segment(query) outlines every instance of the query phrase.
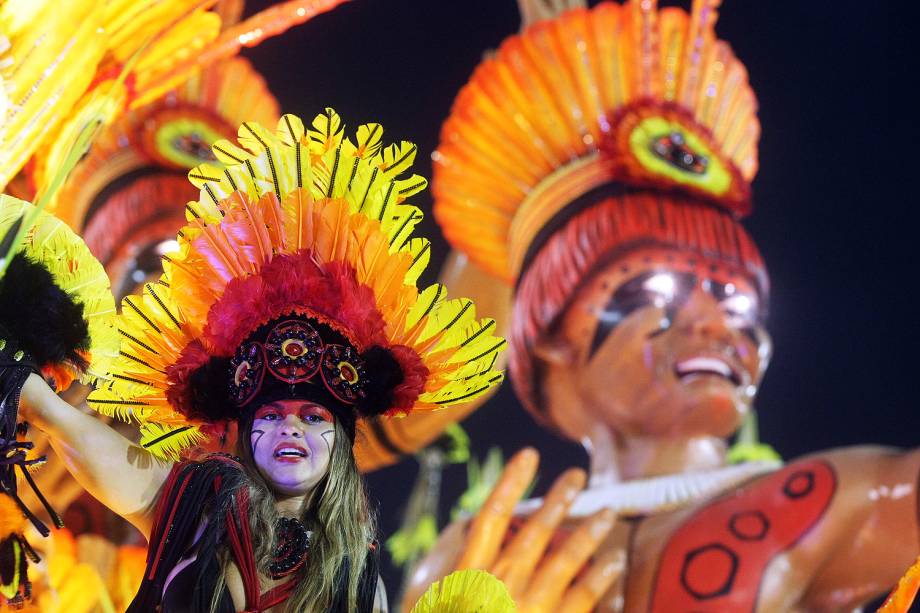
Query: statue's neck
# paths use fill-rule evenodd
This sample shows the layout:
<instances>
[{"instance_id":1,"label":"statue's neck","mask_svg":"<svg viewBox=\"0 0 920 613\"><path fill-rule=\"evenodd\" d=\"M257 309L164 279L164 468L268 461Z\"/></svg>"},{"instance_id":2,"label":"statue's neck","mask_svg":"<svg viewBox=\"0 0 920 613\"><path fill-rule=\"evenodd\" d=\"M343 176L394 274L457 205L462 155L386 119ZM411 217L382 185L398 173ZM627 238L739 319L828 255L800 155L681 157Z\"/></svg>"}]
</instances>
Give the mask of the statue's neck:
<instances>
[{"instance_id":1,"label":"statue's neck","mask_svg":"<svg viewBox=\"0 0 920 613\"><path fill-rule=\"evenodd\" d=\"M718 468L726 464L726 442L718 437L646 437L626 436L621 433L599 426L582 441L591 457L589 487L604 486L619 482L655 476Z\"/></svg>"}]
</instances>

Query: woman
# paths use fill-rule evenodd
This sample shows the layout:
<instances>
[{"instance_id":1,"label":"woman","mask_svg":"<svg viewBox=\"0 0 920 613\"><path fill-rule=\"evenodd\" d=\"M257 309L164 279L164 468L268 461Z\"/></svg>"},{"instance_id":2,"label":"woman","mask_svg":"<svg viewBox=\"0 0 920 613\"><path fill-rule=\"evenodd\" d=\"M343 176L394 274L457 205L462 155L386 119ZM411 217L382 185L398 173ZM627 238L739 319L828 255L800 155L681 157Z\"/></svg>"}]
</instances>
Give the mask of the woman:
<instances>
[{"instance_id":1,"label":"woman","mask_svg":"<svg viewBox=\"0 0 920 613\"><path fill-rule=\"evenodd\" d=\"M241 421L241 431L249 431L250 437L240 437L236 448L240 458L205 456L197 461L169 465L126 439L100 421L61 401L39 377L32 374L23 389L20 417L49 434L76 477L89 487L94 469L105 479L89 490L105 504L133 523L150 540L151 554L159 548L161 556L148 562L148 571L156 572L156 580L145 581L130 611L147 611L161 603L165 611L246 611L248 585L234 556L239 553L226 546L226 526L212 518L246 509L251 512L252 560L268 574L260 579L265 588L278 588L257 602L267 608L298 591L285 610L386 610L386 595L378 582L372 544L374 527L347 434L328 409L317 403L298 399L282 399L259 407ZM360 578L339 576L346 559L365 569ZM162 547L167 530L172 538L186 541L186 547ZM187 478L191 478L179 498L174 489ZM111 465L120 458L130 458L128 463L113 470ZM91 448L83 453L77 449L91 438ZM241 495L249 499L248 506L238 507ZM222 482L219 490L209 487L216 478ZM312 538L307 537L303 525L313 528ZM323 539L314 533L318 527L324 531Z\"/></svg>"},{"instance_id":2,"label":"woman","mask_svg":"<svg viewBox=\"0 0 920 613\"><path fill-rule=\"evenodd\" d=\"M88 402L99 411L140 422L139 446L58 398L37 375L30 375L22 389L21 416L48 434L56 451L87 490L150 537L147 573L130 611L369 611L387 608L376 574L374 528L352 451L357 433L380 416L398 416L472 399L502 379L492 368L504 341L493 337L494 321L477 321L470 300L447 300L440 284L419 292L414 283L427 262L428 242L410 235L422 213L402 201L427 185L420 177L399 178L411 165L416 149L409 142L382 148L380 125L359 126L356 141L344 138L340 118L328 108L307 132L298 117L283 116L275 134L249 122L240 127L240 147L222 140L213 149L222 166L201 165L188 175L201 190L201 199L187 205L189 224L178 233L179 250L164 256L164 277L145 286L144 295L125 298L118 324L123 339L120 357ZM207 438L224 444L236 430L236 457L214 454L174 463L180 452Z\"/></svg>"}]
</instances>

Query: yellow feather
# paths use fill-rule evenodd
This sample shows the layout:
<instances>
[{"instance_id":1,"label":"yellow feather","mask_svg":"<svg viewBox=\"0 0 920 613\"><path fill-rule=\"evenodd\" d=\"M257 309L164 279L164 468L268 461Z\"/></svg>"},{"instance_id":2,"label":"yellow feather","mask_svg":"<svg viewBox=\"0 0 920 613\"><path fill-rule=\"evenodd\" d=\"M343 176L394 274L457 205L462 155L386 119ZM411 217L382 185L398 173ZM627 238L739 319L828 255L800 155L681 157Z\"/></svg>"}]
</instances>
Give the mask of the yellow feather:
<instances>
[{"instance_id":1,"label":"yellow feather","mask_svg":"<svg viewBox=\"0 0 920 613\"><path fill-rule=\"evenodd\" d=\"M414 174L406 179L396 180L396 194L399 203L410 197L422 191L427 187L428 183L427 179L418 175Z\"/></svg>"},{"instance_id":2,"label":"yellow feather","mask_svg":"<svg viewBox=\"0 0 920 613\"><path fill-rule=\"evenodd\" d=\"M204 436L196 426L186 425L178 427L163 427L158 424L148 422L142 425L140 445L148 451L161 458L175 460L179 460L183 449L195 446L204 440Z\"/></svg>"},{"instance_id":3,"label":"yellow feather","mask_svg":"<svg viewBox=\"0 0 920 613\"><path fill-rule=\"evenodd\" d=\"M280 143L271 132L259 124L252 122L243 122L238 130L238 141L242 147L249 151L253 155L258 156L268 147L280 145Z\"/></svg>"},{"instance_id":4,"label":"yellow feather","mask_svg":"<svg viewBox=\"0 0 920 613\"><path fill-rule=\"evenodd\" d=\"M469 569L454 572L431 585L411 610L411 613L512 613L517 610L515 604L503 582L486 571Z\"/></svg>"},{"instance_id":5,"label":"yellow feather","mask_svg":"<svg viewBox=\"0 0 920 613\"><path fill-rule=\"evenodd\" d=\"M383 130L382 125L375 123L365 124L358 127L357 132L357 145L356 156L363 158L368 158L376 156L380 150L382 143Z\"/></svg>"},{"instance_id":6,"label":"yellow feather","mask_svg":"<svg viewBox=\"0 0 920 613\"><path fill-rule=\"evenodd\" d=\"M430 244L428 240L423 238L415 238L410 240L405 249L405 250L412 258L412 262L404 277L403 282L414 286L421 273L425 270L430 259L431 253Z\"/></svg>"},{"instance_id":7,"label":"yellow feather","mask_svg":"<svg viewBox=\"0 0 920 613\"><path fill-rule=\"evenodd\" d=\"M140 422L144 420L149 412L149 405L142 397L141 393L126 398L123 394L114 391L108 384L93 391L87 399L88 404L95 410L103 415L115 418L125 422L136 421Z\"/></svg>"},{"instance_id":8,"label":"yellow feather","mask_svg":"<svg viewBox=\"0 0 920 613\"><path fill-rule=\"evenodd\" d=\"M280 119L276 128L276 137L287 146L293 147L295 143L302 143L305 133L305 129L302 121L299 117L289 114L285 114Z\"/></svg>"},{"instance_id":9,"label":"yellow feather","mask_svg":"<svg viewBox=\"0 0 920 613\"><path fill-rule=\"evenodd\" d=\"M418 300L408 312L406 317L405 328L406 332L409 332L417 327L438 301L443 300L446 293L443 285L439 284L434 284L424 289L419 296Z\"/></svg>"},{"instance_id":10,"label":"yellow feather","mask_svg":"<svg viewBox=\"0 0 920 613\"><path fill-rule=\"evenodd\" d=\"M394 144L384 149L381 167L385 174L389 178L394 178L411 168L417 153L417 146L413 143L407 141L403 141L398 144Z\"/></svg>"},{"instance_id":11,"label":"yellow feather","mask_svg":"<svg viewBox=\"0 0 920 613\"><path fill-rule=\"evenodd\" d=\"M416 207L407 205L401 205L397 208L399 217L394 219L388 230L390 236L389 245L394 251L402 249L408 242L416 226L424 217L423 213ZM406 283L411 283L407 279Z\"/></svg>"},{"instance_id":12,"label":"yellow feather","mask_svg":"<svg viewBox=\"0 0 920 613\"><path fill-rule=\"evenodd\" d=\"M211 147L212 152L219 162L229 166L242 164L244 160L250 157L248 152L228 140L221 139L214 143Z\"/></svg>"},{"instance_id":13,"label":"yellow feather","mask_svg":"<svg viewBox=\"0 0 920 613\"><path fill-rule=\"evenodd\" d=\"M286 166L292 174L292 184L299 188L312 186L314 181L309 146L306 146L304 125L300 118L293 115L284 115L279 121L276 132L280 141L292 149L287 156L288 162Z\"/></svg>"},{"instance_id":14,"label":"yellow feather","mask_svg":"<svg viewBox=\"0 0 920 613\"><path fill-rule=\"evenodd\" d=\"M441 303L428 318L424 329L420 335L416 345L417 350L427 353L434 350L439 343L447 346L454 346L466 327L475 320L475 308L472 301L468 299L453 299Z\"/></svg>"},{"instance_id":15,"label":"yellow feather","mask_svg":"<svg viewBox=\"0 0 920 613\"><path fill-rule=\"evenodd\" d=\"M343 128L341 119L337 113L332 109L327 107L323 113L317 115L312 122L312 128L308 133L310 153L318 156L336 147L341 143L343 136Z\"/></svg>"}]
</instances>

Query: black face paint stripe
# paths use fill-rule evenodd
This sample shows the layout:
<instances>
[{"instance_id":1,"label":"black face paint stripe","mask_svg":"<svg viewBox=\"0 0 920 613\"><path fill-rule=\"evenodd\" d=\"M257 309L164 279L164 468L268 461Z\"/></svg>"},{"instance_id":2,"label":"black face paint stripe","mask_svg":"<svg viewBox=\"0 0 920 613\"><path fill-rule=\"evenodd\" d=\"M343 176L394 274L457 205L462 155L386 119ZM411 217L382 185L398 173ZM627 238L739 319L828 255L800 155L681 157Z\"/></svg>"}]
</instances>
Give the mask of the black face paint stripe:
<instances>
[{"instance_id":1,"label":"black face paint stripe","mask_svg":"<svg viewBox=\"0 0 920 613\"><path fill-rule=\"evenodd\" d=\"M654 292L646 289L644 285L647 280L659 274L665 273L674 277L676 283L674 300L665 306L661 325L647 335L650 339L668 329L682 303L681 297L686 298L686 288L696 283L696 276L690 273L681 273L666 269L653 269L639 274L622 283L614 290L598 318L598 324L592 339L588 355L589 362L616 327L637 309L653 304Z\"/></svg>"},{"instance_id":2,"label":"black face paint stripe","mask_svg":"<svg viewBox=\"0 0 920 613\"><path fill-rule=\"evenodd\" d=\"M647 334L647 338L653 338L669 330L675 319L680 305L678 304L670 304L665 307L663 315L659 323L659 327Z\"/></svg>"},{"instance_id":3,"label":"black face paint stripe","mask_svg":"<svg viewBox=\"0 0 920 613\"><path fill-rule=\"evenodd\" d=\"M645 272L629 279L614 289L601 312L597 314L597 324L588 353L588 360L590 361L615 328L635 310L648 304L647 294L642 286L654 273L650 272Z\"/></svg>"},{"instance_id":4,"label":"black face paint stripe","mask_svg":"<svg viewBox=\"0 0 920 613\"><path fill-rule=\"evenodd\" d=\"M334 434L334 429L330 429L321 433L321 437L327 445L327 451L331 456L332 450L331 451L332 444L330 440L325 436L329 434Z\"/></svg>"},{"instance_id":5,"label":"black face paint stripe","mask_svg":"<svg viewBox=\"0 0 920 613\"><path fill-rule=\"evenodd\" d=\"M258 445L265 433L264 431L257 429L253 429L250 433L251 444L253 455L255 455L256 449ZM255 441L251 441L254 435L258 435Z\"/></svg>"}]
</instances>

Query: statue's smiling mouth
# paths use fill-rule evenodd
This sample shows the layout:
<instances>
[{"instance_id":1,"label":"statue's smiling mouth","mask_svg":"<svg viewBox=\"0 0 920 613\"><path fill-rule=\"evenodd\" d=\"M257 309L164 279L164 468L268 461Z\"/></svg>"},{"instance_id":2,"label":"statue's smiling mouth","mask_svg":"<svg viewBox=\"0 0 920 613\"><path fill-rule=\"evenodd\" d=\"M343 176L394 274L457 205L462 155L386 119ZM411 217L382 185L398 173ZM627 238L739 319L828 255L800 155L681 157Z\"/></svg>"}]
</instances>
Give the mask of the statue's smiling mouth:
<instances>
[{"instance_id":1,"label":"statue's smiling mouth","mask_svg":"<svg viewBox=\"0 0 920 613\"><path fill-rule=\"evenodd\" d=\"M730 381L737 386L741 385L741 376L737 370L728 362L720 357L710 356L695 356L675 363L674 371L675 375L682 381L695 377L702 376L718 376Z\"/></svg>"}]
</instances>

